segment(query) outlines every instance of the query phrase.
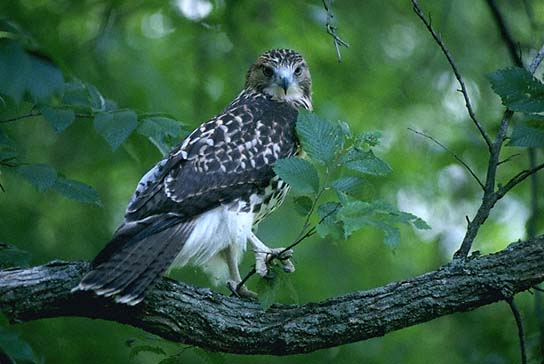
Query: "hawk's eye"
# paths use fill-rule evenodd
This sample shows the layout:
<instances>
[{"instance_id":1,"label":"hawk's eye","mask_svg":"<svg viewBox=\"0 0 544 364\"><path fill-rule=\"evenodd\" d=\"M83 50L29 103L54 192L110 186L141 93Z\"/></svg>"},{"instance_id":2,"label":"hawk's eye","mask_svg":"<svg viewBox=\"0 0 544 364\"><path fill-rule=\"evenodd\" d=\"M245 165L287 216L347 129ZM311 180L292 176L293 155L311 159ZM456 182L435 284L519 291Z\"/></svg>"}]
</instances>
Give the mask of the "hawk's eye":
<instances>
[{"instance_id":1,"label":"hawk's eye","mask_svg":"<svg viewBox=\"0 0 544 364\"><path fill-rule=\"evenodd\" d=\"M262 70L263 74L267 77L271 77L273 75L273 71L272 68L265 66L263 66Z\"/></svg>"},{"instance_id":2,"label":"hawk's eye","mask_svg":"<svg viewBox=\"0 0 544 364\"><path fill-rule=\"evenodd\" d=\"M296 68L294 72L294 73L296 76L300 76L302 73L302 69L300 66Z\"/></svg>"}]
</instances>

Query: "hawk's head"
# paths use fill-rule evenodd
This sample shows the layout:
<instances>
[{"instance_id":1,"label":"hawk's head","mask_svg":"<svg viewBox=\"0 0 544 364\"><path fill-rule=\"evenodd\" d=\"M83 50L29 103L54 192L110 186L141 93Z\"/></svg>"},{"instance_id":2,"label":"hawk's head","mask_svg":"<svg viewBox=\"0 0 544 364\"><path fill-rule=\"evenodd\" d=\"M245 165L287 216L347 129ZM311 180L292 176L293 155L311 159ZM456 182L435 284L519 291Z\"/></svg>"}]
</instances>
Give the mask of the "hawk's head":
<instances>
[{"instance_id":1,"label":"hawk's head","mask_svg":"<svg viewBox=\"0 0 544 364\"><path fill-rule=\"evenodd\" d=\"M311 96L311 76L306 62L300 54L290 49L274 49L264 53L258 57L256 61L250 68L247 75L246 84L246 88L252 89L272 96L275 100L289 102L297 106L301 106L311 110L312 109Z\"/></svg>"}]
</instances>

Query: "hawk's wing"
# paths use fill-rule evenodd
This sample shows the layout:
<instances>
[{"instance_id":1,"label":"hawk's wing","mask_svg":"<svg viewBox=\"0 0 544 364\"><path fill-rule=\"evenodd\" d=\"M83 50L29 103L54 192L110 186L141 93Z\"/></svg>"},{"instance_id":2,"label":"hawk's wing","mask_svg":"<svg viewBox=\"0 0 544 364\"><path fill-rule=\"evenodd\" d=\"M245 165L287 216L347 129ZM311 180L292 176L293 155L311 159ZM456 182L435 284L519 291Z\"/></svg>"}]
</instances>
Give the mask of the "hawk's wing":
<instances>
[{"instance_id":1,"label":"hawk's wing","mask_svg":"<svg viewBox=\"0 0 544 364\"><path fill-rule=\"evenodd\" d=\"M285 103L279 103L261 95L255 96L242 94L225 111L199 127L141 180L130 202L126 212L127 221L141 220L157 214L172 213L188 218L197 215L222 203L226 203L251 194L267 186L274 174L272 167L277 160L294 154L297 147L294 126L297 116L297 111Z\"/></svg>"},{"instance_id":2,"label":"hawk's wing","mask_svg":"<svg viewBox=\"0 0 544 364\"><path fill-rule=\"evenodd\" d=\"M145 292L172 262L195 227L192 217L225 203L241 198L246 198L266 187L274 175L272 167L276 160L295 154L297 145L294 133L297 111L287 104L276 102L265 96L242 93L224 112L201 126L142 178L128 206L124 222L116 232L112 239L96 257L93 262L93 270L88 273L74 290L93 290L99 295L114 296L117 302L135 305L143 299Z\"/></svg>"}]
</instances>

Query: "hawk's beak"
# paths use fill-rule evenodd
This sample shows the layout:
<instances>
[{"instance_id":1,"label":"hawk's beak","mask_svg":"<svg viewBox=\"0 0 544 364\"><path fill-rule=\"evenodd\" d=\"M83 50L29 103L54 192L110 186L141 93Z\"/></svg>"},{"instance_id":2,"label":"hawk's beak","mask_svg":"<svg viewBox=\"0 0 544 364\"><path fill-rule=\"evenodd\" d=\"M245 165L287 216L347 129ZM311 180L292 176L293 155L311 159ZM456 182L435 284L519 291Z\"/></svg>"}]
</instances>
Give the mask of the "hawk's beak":
<instances>
[{"instance_id":1,"label":"hawk's beak","mask_svg":"<svg viewBox=\"0 0 544 364\"><path fill-rule=\"evenodd\" d=\"M290 77L281 77L280 80L280 86L284 91L286 95L287 93L287 91L290 86L292 82L292 81Z\"/></svg>"}]
</instances>

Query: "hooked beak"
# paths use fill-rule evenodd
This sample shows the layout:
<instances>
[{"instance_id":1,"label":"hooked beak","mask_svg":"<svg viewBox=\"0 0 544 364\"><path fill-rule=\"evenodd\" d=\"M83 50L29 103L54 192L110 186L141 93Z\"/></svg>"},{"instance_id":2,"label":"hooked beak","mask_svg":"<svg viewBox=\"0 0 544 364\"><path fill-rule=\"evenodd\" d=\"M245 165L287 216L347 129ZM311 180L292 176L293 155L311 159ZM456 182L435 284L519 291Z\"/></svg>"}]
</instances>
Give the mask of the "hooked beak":
<instances>
[{"instance_id":1,"label":"hooked beak","mask_svg":"<svg viewBox=\"0 0 544 364\"><path fill-rule=\"evenodd\" d=\"M290 86L292 82L291 78L289 77L281 77L279 81L280 81L279 83L280 87L284 90L285 94L287 94L287 91Z\"/></svg>"}]
</instances>

